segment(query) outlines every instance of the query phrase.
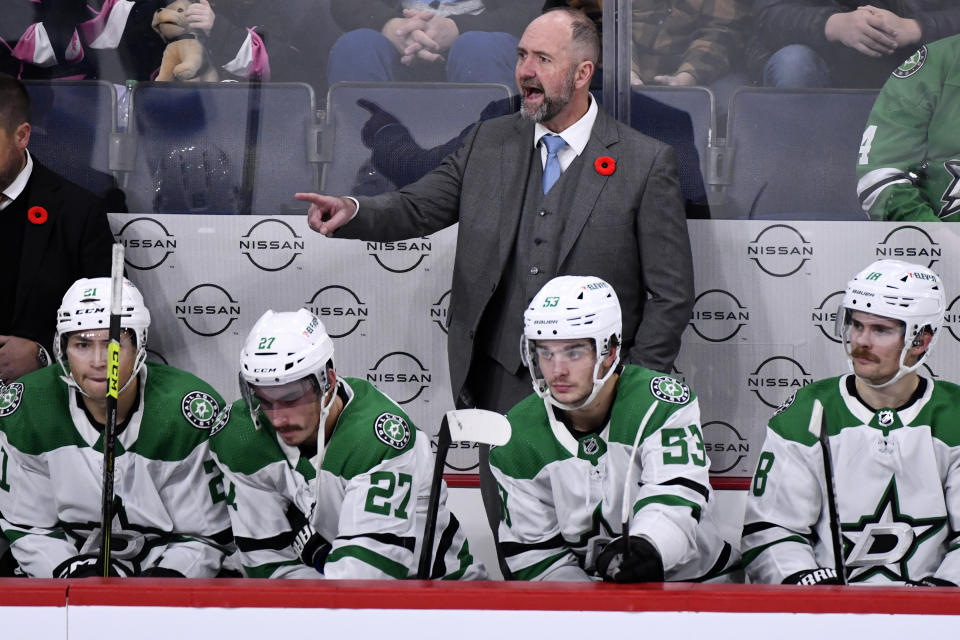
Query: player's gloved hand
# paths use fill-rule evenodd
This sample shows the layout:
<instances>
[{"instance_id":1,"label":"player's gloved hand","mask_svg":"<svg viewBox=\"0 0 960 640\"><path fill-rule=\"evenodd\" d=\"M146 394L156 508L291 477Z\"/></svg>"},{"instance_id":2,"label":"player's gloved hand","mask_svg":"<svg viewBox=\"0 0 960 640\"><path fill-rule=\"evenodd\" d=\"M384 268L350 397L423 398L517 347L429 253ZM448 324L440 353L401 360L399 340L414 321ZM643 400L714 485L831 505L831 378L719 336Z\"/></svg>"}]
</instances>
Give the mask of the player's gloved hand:
<instances>
[{"instance_id":1,"label":"player's gloved hand","mask_svg":"<svg viewBox=\"0 0 960 640\"><path fill-rule=\"evenodd\" d=\"M958 585L952 582L942 579L936 578L932 576L928 576L916 581L910 580L905 582L905 586L920 587L957 587Z\"/></svg>"},{"instance_id":2,"label":"player's gloved hand","mask_svg":"<svg viewBox=\"0 0 960 640\"><path fill-rule=\"evenodd\" d=\"M296 533L293 543L293 548L305 565L315 568L319 573L323 573L323 567L327 556L331 549L331 544L314 530L314 528L307 522Z\"/></svg>"},{"instance_id":3,"label":"player's gloved hand","mask_svg":"<svg viewBox=\"0 0 960 640\"><path fill-rule=\"evenodd\" d=\"M837 575L836 570L832 568L825 568L821 567L815 569L802 571L792 574L783 580L782 584L791 584L811 586L812 585L842 585L841 581Z\"/></svg>"},{"instance_id":4,"label":"player's gloved hand","mask_svg":"<svg viewBox=\"0 0 960 640\"><path fill-rule=\"evenodd\" d=\"M361 130L361 138L364 145L368 148L373 148L376 134L384 127L393 124L400 124L399 120L392 114L373 102L363 99L358 99L357 104L366 110L371 113L371 117L365 122Z\"/></svg>"},{"instance_id":5,"label":"player's gloved hand","mask_svg":"<svg viewBox=\"0 0 960 640\"><path fill-rule=\"evenodd\" d=\"M98 554L81 554L64 561L53 570L53 576L61 578L103 577L103 571ZM135 573L124 564L111 558L109 576L114 577L130 577Z\"/></svg>"},{"instance_id":6,"label":"player's gloved hand","mask_svg":"<svg viewBox=\"0 0 960 640\"><path fill-rule=\"evenodd\" d=\"M620 583L653 582L662 582L664 578L664 570L660 554L652 544L643 538L631 536L627 538L620 537L613 540L606 546L597 559L597 568L604 581ZM629 554L624 554L629 544Z\"/></svg>"},{"instance_id":7,"label":"player's gloved hand","mask_svg":"<svg viewBox=\"0 0 960 640\"><path fill-rule=\"evenodd\" d=\"M186 576L178 571L173 569L159 566L155 566L144 570L140 573L140 577L180 578L185 578Z\"/></svg>"}]
</instances>

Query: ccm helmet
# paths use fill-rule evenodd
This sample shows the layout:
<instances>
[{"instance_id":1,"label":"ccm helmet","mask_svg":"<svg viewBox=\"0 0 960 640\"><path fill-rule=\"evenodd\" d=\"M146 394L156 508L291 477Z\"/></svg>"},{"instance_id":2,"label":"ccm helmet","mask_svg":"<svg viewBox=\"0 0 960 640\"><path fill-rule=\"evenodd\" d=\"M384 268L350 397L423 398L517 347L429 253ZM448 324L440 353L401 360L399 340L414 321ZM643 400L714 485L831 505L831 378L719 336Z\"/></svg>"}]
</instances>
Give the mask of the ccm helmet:
<instances>
[{"instance_id":1,"label":"ccm helmet","mask_svg":"<svg viewBox=\"0 0 960 640\"><path fill-rule=\"evenodd\" d=\"M836 335L842 339L845 350L849 356L851 352L849 333L853 311L860 311L896 320L903 323L905 330L898 373L882 385L870 385L880 388L891 384L920 366L939 336L946 308L945 293L939 276L927 267L898 260L880 260L869 265L848 282L844 296L836 316ZM927 349L917 362L909 366L903 363L916 338L926 330L933 336Z\"/></svg>"},{"instance_id":2,"label":"ccm helmet","mask_svg":"<svg viewBox=\"0 0 960 640\"><path fill-rule=\"evenodd\" d=\"M524 333L521 345L521 355L530 370L534 390L538 395L561 409L578 409L590 403L615 370L620 359L619 349L609 370L600 378L601 363L612 347L618 347L622 342L622 319L620 305L614 289L602 279L590 276L560 276L549 281L534 297L524 315ZM587 339L592 340L597 356L593 377L594 381L593 390L586 400L576 406L565 405L553 398L539 365L534 348L539 340Z\"/></svg>"},{"instance_id":3,"label":"ccm helmet","mask_svg":"<svg viewBox=\"0 0 960 640\"><path fill-rule=\"evenodd\" d=\"M259 408L251 386L278 386L306 378L312 379L321 397L326 397L332 385L327 369L333 367L334 346L321 321L307 309L301 309L294 312L282 312L266 311L255 324L245 342L240 359L240 386L242 395L250 410L255 424L259 427L257 415Z\"/></svg>"},{"instance_id":4,"label":"ccm helmet","mask_svg":"<svg viewBox=\"0 0 960 640\"><path fill-rule=\"evenodd\" d=\"M65 293L57 313L56 335L54 342L55 356L63 371L65 382L86 395L73 378L66 355L66 345L69 334L79 331L89 331L110 328L111 279L107 277L78 279ZM136 356L130 379L122 384L121 391L126 388L137 375L145 362L148 330L151 318L142 295L133 283L124 278L121 295L122 304L120 326L133 332L135 338Z\"/></svg>"}]
</instances>

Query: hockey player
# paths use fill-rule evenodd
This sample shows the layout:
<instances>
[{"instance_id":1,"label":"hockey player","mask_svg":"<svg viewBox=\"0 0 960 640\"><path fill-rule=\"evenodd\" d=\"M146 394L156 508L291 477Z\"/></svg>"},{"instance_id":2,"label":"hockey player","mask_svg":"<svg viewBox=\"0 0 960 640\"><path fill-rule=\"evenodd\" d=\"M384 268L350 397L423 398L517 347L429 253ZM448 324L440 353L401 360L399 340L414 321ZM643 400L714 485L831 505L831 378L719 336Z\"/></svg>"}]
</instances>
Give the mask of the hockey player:
<instances>
[{"instance_id":1,"label":"hockey player","mask_svg":"<svg viewBox=\"0 0 960 640\"><path fill-rule=\"evenodd\" d=\"M875 220L960 221L960 131L956 125L960 114L960 34L924 46L896 69L883 87L873 107L862 138L857 167L859 197L864 210Z\"/></svg>"},{"instance_id":2,"label":"hockey player","mask_svg":"<svg viewBox=\"0 0 960 640\"><path fill-rule=\"evenodd\" d=\"M395 403L363 379L338 377L333 364L334 346L319 318L303 308L295 312L266 312L252 328L241 353L240 383L244 398L234 404L228 426L211 441L215 457L229 481L230 514L244 572L251 577L276 577L360 579L415 578L433 467L430 441ZM474 561L460 523L445 507L445 488L438 517L431 578L478 579L486 576L484 566Z\"/></svg>"},{"instance_id":3,"label":"hockey player","mask_svg":"<svg viewBox=\"0 0 960 640\"><path fill-rule=\"evenodd\" d=\"M36 577L78 577L103 574L96 557L101 545L103 432L106 419L107 349L111 287L110 277L78 280L67 291L58 310L54 350L58 364L38 370L3 388L0 400L0 452L3 477L0 481L0 523L23 573ZM229 521L220 475L209 453L208 436L224 425L227 415L222 398L208 385L192 375L168 366L145 362L150 314L137 287L123 280L117 416L117 441L114 478L115 510L111 540L111 575L213 577L221 570L225 546L230 543Z\"/></svg>"},{"instance_id":4,"label":"hockey player","mask_svg":"<svg viewBox=\"0 0 960 640\"><path fill-rule=\"evenodd\" d=\"M621 314L618 298L610 285L597 277L563 276L552 279L536 294L525 313L522 351L531 373L535 393L519 403L507 415L513 430L510 442L490 452L490 466L500 494L499 550L513 579L634 582L709 579L728 572L738 559L735 549L718 536L712 514L713 504L697 399L684 382L639 366L620 364ZM625 499L629 506L629 537L623 536L621 512ZM633 480L624 495L626 474L633 467Z\"/></svg>"},{"instance_id":5,"label":"hockey player","mask_svg":"<svg viewBox=\"0 0 960 640\"><path fill-rule=\"evenodd\" d=\"M945 294L940 278L926 267L894 260L878 260L850 280L837 313L837 334L841 337L853 373L816 382L801 389L778 409L770 423L747 501L742 546L747 576L753 583L838 584L844 578L836 572L842 569L847 583L865 583L956 586L960 581L960 553L956 535L960 528L960 428L956 418L960 389L954 384L921 376L917 372L940 333L945 311ZM817 437L823 428L829 444L825 451ZM837 506L838 522L829 516L831 500ZM837 563L833 550L842 547L843 560ZM822 422L817 416L815 400L823 406ZM826 469L832 469L833 482L828 484Z\"/></svg>"}]
</instances>

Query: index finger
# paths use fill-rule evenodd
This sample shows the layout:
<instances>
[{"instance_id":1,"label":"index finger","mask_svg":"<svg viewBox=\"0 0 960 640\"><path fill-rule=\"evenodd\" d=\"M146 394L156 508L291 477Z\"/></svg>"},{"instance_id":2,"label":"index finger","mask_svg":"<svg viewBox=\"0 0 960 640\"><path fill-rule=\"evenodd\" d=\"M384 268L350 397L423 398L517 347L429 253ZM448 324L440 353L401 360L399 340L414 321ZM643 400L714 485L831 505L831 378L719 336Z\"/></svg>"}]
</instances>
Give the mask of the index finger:
<instances>
[{"instance_id":1,"label":"index finger","mask_svg":"<svg viewBox=\"0 0 960 640\"><path fill-rule=\"evenodd\" d=\"M298 192L294 194L295 199L308 202L319 207L319 206L330 205L331 200L335 200L335 198L321 194L304 192Z\"/></svg>"}]
</instances>

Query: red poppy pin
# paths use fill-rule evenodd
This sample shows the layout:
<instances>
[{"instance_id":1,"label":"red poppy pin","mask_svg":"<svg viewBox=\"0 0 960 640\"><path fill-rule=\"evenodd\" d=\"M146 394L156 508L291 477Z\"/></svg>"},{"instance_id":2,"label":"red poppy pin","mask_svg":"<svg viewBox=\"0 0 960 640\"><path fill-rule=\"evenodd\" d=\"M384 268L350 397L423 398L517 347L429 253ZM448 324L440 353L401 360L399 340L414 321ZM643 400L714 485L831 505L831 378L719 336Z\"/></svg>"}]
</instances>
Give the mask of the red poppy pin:
<instances>
[{"instance_id":1,"label":"red poppy pin","mask_svg":"<svg viewBox=\"0 0 960 640\"><path fill-rule=\"evenodd\" d=\"M614 159L608 156L603 156L596 159L594 165L596 171L603 176L610 176L616 171L616 164Z\"/></svg>"},{"instance_id":2,"label":"red poppy pin","mask_svg":"<svg viewBox=\"0 0 960 640\"><path fill-rule=\"evenodd\" d=\"M48 213L45 208L38 206L33 206L28 211L28 219L32 224L41 225L47 221Z\"/></svg>"}]
</instances>

